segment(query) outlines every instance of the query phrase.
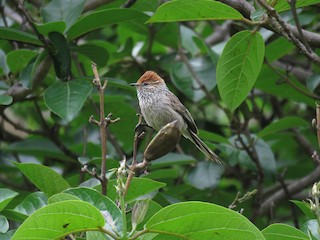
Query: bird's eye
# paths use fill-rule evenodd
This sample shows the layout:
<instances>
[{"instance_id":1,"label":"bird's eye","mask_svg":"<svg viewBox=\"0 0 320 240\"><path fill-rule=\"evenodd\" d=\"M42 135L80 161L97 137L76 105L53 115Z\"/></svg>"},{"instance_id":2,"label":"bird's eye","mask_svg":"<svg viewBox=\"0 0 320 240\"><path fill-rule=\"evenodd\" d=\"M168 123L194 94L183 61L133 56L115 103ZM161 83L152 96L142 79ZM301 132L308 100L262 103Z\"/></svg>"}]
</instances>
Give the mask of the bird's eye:
<instances>
[{"instance_id":1,"label":"bird's eye","mask_svg":"<svg viewBox=\"0 0 320 240\"><path fill-rule=\"evenodd\" d=\"M148 86L150 84L148 82L144 82L143 85L144 86Z\"/></svg>"}]
</instances>

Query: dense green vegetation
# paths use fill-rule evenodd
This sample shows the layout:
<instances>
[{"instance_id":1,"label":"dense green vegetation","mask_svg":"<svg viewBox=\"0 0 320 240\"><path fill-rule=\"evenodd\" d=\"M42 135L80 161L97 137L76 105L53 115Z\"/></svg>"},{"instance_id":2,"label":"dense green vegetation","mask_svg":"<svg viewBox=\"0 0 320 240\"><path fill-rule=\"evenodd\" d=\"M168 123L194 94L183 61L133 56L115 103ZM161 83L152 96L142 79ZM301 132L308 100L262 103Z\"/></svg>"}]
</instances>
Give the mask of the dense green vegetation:
<instances>
[{"instance_id":1,"label":"dense green vegetation","mask_svg":"<svg viewBox=\"0 0 320 240\"><path fill-rule=\"evenodd\" d=\"M81 0L23 1L0 1L0 77L0 239L246 239L319 239L320 198L320 159L318 154L320 139L320 107L316 104L320 96L319 17L320 0L268 0L245 1L177 0L171 1L149 0ZM149 128L135 128L141 121L135 88L128 85L136 80L147 70L153 70L166 80L168 86L191 112L200 131L199 135L224 162L221 166L208 161L188 140L181 138L178 147L171 152L173 138L178 140L175 129L169 126L171 134L153 133ZM163 146L161 152L157 152L158 146ZM146 163L146 159L158 158Z\"/></svg>"}]
</instances>

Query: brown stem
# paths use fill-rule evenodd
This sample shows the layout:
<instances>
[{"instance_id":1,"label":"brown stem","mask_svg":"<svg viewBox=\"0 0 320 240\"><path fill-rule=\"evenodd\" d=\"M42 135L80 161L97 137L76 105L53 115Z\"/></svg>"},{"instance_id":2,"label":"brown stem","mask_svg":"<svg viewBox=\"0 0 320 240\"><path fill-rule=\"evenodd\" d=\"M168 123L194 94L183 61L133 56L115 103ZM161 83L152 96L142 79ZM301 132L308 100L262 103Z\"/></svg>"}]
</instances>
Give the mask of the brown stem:
<instances>
[{"instance_id":1,"label":"brown stem","mask_svg":"<svg viewBox=\"0 0 320 240\"><path fill-rule=\"evenodd\" d=\"M98 124L99 125L101 141L101 160L102 158L101 167L101 174L100 178L101 180L102 194L106 196L107 190L107 186L108 180L106 177L107 166L106 163L106 156L107 152L106 147L107 138L106 131L107 123L105 118L104 101L104 91L106 87L107 83L107 80L104 81L103 86L102 84L98 73L96 64L92 63L92 69L95 77L93 83L97 86L99 93L99 99L100 105L99 109L100 115L100 120Z\"/></svg>"}]
</instances>

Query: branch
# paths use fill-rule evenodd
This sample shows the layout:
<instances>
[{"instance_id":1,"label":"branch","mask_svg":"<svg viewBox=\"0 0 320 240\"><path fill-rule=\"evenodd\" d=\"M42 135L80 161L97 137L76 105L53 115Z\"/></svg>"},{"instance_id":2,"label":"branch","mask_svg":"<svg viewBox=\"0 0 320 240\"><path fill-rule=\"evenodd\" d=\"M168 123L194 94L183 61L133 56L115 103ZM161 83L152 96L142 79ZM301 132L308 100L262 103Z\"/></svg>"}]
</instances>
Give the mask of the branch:
<instances>
[{"instance_id":1,"label":"branch","mask_svg":"<svg viewBox=\"0 0 320 240\"><path fill-rule=\"evenodd\" d=\"M318 165L315 170L308 175L287 185L287 192L283 189L277 191L272 195L264 200L261 205L258 214L261 215L266 214L270 209L278 204L287 197L288 192L291 196L296 194L308 187L310 186L320 178L320 165Z\"/></svg>"},{"instance_id":2,"label":"branch","mask_svg":"<svg viewBox=\"0 0 320 240\"><path fill-rule=\"evenodd\" d=\"M85 5L83 12L87 12L95 9L105 4L110 3L116 1L114 0L90 0L92 1L87 1L87 3Z\"/></svg>"},{"instance_id":3,"label":"branch","mask_svg":"<svg viewBox=\"0 0 320 240\"><path fill-rule=\"evenodd\" d=\"M300 39L295 36L289 29L287 24L282 18L276 11L274 8L269 5L268 4L265 0L257 0L262 7L266 9L268 16L269 16L270 24L274 29L276 31L294 44L303 54L313 62L318 65L320 66L320 58L315 52L311 51L308 50L306 46L302 43ZM271 20L274 19L276 20L276 22Z\"/></svg>"}]
</instances>

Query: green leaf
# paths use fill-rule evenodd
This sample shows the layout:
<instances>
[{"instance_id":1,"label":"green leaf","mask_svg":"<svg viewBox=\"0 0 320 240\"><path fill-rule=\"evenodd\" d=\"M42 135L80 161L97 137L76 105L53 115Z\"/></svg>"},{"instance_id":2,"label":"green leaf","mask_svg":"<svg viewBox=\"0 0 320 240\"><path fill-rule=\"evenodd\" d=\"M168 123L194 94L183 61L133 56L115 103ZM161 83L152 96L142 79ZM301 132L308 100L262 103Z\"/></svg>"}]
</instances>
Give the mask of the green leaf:
<instances>
[{"instance_id":1,"label":"green leaf","mask_svg":"<svg viewBox=\"0 0 320 240\"><path fill-rule=\"evenodd\" d=\"M64 201L71 200L79 200L81 199L73 195L67 193L61 192L63 193L58 193L51 196L48 200L48 204L51 204Z\"/></svg>"},{"instance_id":2,"label":"green leaf","mask_svg":"<svg viewBox=\"0 0 320 240\"><path fill-rule=\"evenodd\" d=\"M105 66L108 60L109 56L109 55L106 49L100 46L99 46L92 44L83 44L74 48L75 51L82 54L86 56L92 61L96 63L99 67Z\"/></svg>"},{"instance_id":3,"label":"green leaf","mask_svg":"<svg viewBox=\"0 0 320 240\"><path fill-rule=\"evenodd\" d=\"M211 239L218 238L216 239L252 240L256 239L263 240L265 239L259 230L247 219L242 215L229 209L213 204L201 202L186 202L182 203L179 203L168 206L162 209L158 212L147 222L145 226L149 233L159 233L179 237L183 239L191 239L196 240Z\"/></svg>"},{"instance_id":4,"label":"green leaf","mask_svg":"<svg viewBox=\"0 0 320 240\"><path fill-rule=\"evenodd\" d=\"M86 1L84 0L52 0L51 2L47 4L44 8L41 9L41 13L43 20L47 23L60 21L64 21L67 27L68 30L70 27L80 16L84 7L84 5Z\"/></svg>"},{"instance_id":5,"label":"green leaf","mask_svg":"<svg viewBox=\"0 0 320 240\"><path fill-rule=\"evenodd\" d=\"M9 223L6 217L5 217L1 215L0 216L0 233L6 233L8 231L9 227Z\"/></svg>"},{"instance_id":6,"label":"green leaf","mask_svg":"<svg viewBox=\"0 0 320 240\"><path fill-rule=\"evenodd\" d=\"M32 34L22 31L11 28L0 27L0 39L5 39L10 40L27 43L39 46L40 46L44 45Z\"/></svg>"},{"instance_id":7,"label":"green leaf","mask_svg":"<svg viewBox=\"0 0 320 240\"><path fill-rule=\"evenodd\" d=\"M46 195L42 192L35 192L30 194L22 201L22 202L13 209L6 209L4 214L8 217L7 218L18 222L22 222L26 219L34 212L38 209L42 207L47 205L47 201L48 199Z\"/></svg>"},{"instance_id":8,"label":"green leaf","mask_svg":"<svg viewBox=\"0 0 320 240\"><path fill-rule=\"evenodd\" d=\"M88 81L77 79L79 80L74 80L66 82L58 82L51 86L45 91L44 96L45 103L49 109L63 119L70 121L76 116L81 109L86 99L90 94L92 90L92 84Z\"/></svg>"},{"instance_id":9,"label":"green leaf","mask_svg":"<svg viewBox=\"0 0 320 240\"><path fill-rule=\"evenodd\" d=\"M11 104L13 100L12 96L6 95L0 95L0 105L9 105Z\"/></svg>"},{"instance_id":10,"label":"green leaf","mask_svg":"<svg viewBox=\"0 0 320 240\"><path fill-rule=\"evenodd\" d=\"M303 119L299 117L284 117L284 118L277 120L279 121L274 122L267 126L256 135L261 138L262 138L270 134L274 134L274 133L292 128L297 127L303 127L308 125L308 122Z\"/></svg>"},{"instance_id":11,"label":"green leaf","mask_svg":"<svg viewBox=\"0 0 320 240\"><path fill-rule=\"evenodd\" d=\"M15 164L18 168L33 184L47 195L50 196L54 194L58 193L70 187L68 183L57 173L49 167L37 164L27 163L15 163Z\"/></svg>"},{"instance_id":12,"label":"green leaf","mask_svg":"<svg viewBox=\"0 0 320 240\"><path fill-rule=\"evenodd\" d=\"M141 12L136 10L130 9L108 9L106 10L96 11L85 16L80 19L71 26L67 34L69 40L72 40L80 36L89 32L106 26L112 24L119 23L125 21L131 21L138 18L145 18L147 21L148 16Z\"/></svg>"},{"instance_id":13,"label":"green leaf","mask_svg":"<svg viewBox=\"0 0 320 240\"><path fill-rule=\"evenodd\" d=\"M71 68L71 55L68 43L64 35L58 32L50 32L49 35L48 35L52 45L51 44L48 50L53 60L55 71L58 78L62 80L66 80L70 78Z\"/></svg>"},{"instance_id":14,"label":"green leaf","mask_svg":"<svg viewBox=\"0 0 320 240\"><path fill-rule=\"evenodd\" d=\"M15 231L16 230L11 230L5 233L0 233L0 239L3 240L11 240L13 235Z\"/></svg>"},{"instance_id":15,"label":"green leaf","mask_svg":"<svg viewBox=\"0 0 320 240\"><path fill-rule=\"evenodd\" d=\"M27 64L29 61L37 55L38 54L34 51L29 50L25 49L22 49L18 50L12 51L7 54L7 63L9 68L12 73L16 74L20 72Z\"/></svg>"},{"instance_id":16,"label":"green leaf","mask_svg":"<svg viewBox=\"0 0 320 240\"><path fill-rule=\"evenodd\" d=\"M320 91L320 75L318 74L313 74L313 75L308 78L307 77L306 84L306 85L309 91L313 93L315 93L320 92L319 89Z\"/></svg>"},{"instance_id":17,"label":"green leaf","mask_svg":"<svg viewBox=\"0 0 320 240\"><path fill-rule=\"evenodd\" d=\"M310 205L309 203L308 205L308 203L296 200L289 200L292 202L306 215L309 219L315 219L317 217L313 211L311 210Z\"/></svg>"},{"instance_id":18,"label":"green leaf","mask_svg":"<svg viewBox=\"0 0 320 240\"><path fill-rule=\"evenodd\" d=\"M276 223L278 224L273 224L262 230L262 234L263 234L266 240L284 240L282 239L291 240L309 240L308 236L306 234L299 230L291 226L284 224Z\"/></svg>"},{"instance_id":19,"label":"green leaf","mask_svg":"<svg viewBox=\"0 0 320 240\"><path fill-rule=\"evenodd\" d=\"M169 179L174 179L178 177L179 177L179 173L177 169L162 169L158 170L154 170L147 174L144 178L152 179L156 180L155 179L161 180L160 179L168 180Z\"/></svg>"},{"instance_id":20,"label":"green leaf","mask_svg":"<svg viewBox=\"0 0 320 240\"><path fill-rule=\"evenodd\" d=\"M190 21L199 20L212 20L241 19L244 17L238 11L231 7L225 4L216 1L204 0L178 0L174 1L171 1L163 4L159 7L151 18L146 23L163 22Z\"/></svg>"},{"instance_id":21,"label":"green leaf","mask_svg":"<svg viewBox=\"0 0 320 240\"><path fill-rule=\"evenodd\" d=\"M217 187L220 182L220 179L224 171L222 166L221 168L221 166L209 161L201 161L203 162L198 162L198 163L189 173L187 178L189 183L196 188L201 190L208 189L213 189Z\"/></svg>"},{"instance_id":22,"label":"green leaf","mask_svg":"<svg viewBox=\"0 0 320 240\"><path fill-rule=\"evenodd\" d=\"M188 68L184 63L175 61L170 66L170 76L175 86L191 100L197 102L204 98L206 95L195 78L193 78ZM193 58L189 61L200 82L205 86L208 91L211 91L216 85L215 70L215 66L209 57L196 57L198 58Z\"/></svg>"},{"instance_id":23,"label":"green leaf","mask_svg":"<svg viewBox=\"0 0 320 240\"><path fill-rule=\"evenodd\" d=\"M285 11L290 9L290 5L289 5L287 0L277 0L276 3L275 7L274 7L278 12ZM296 1L296 8L304 7L320 3L320 0L298 0L300 1Z\"/></svg>"},{"instance_id":24,"label":"green leaf","mask_svg":"<svg viewBox=\"0 0 320 240\"><path fill-rule=\"evenodd\" d=\"M70 200L51 204L40 209L34 213L21 225L12 238L14 240L55 239L60 239L71 233L88 230L97 231L104 226L104 220L99 210L90 204L85 202L74 200Z\"/></svg>"},{"instance_id":25,"label":"green leaf","mask_svg":"<svg viewBox=\"0 0 320 240\"><path fill-rule=\"evenodd\" d=\"M45 36L48 36L50 32L56 32L63 33L65 31L66 27L66 23L62 21L58 21L53 22L49 22L44 24L39 24L35 23L35 26L36 28L39 32L40 33Z\"/></svg>"},{"instance_id":26,"label":"green leaf","mask_svg":"<svg viewBox=\"0 0 320 240\"><path fill-rule=\"evenodd\" d=\"M229 143L228 139L220 135L216 134L212 132L210 132L203 130L199 130L199 137L203 140L207 141L211 141L219 143L227 143L225 144Z\"/></svg>"},{"instance_id":27,"label":"green leaf","mask_svg":"<svg viewBox=\"0 0 320 240\"><path fill-rule=\"evenodd\" d=\"M231 111L235 110L245 99L252 88L253 87L258 76L263 62L264 54L264 42L262 37L259 32L253 32L246 30L236 33L229 41L228 41L218 62L217 69L217 79L218 89L223 102L224 102Z\"/></svg>"},{"instance_id":28,"label":"green leaf","mask_svg":"<svg viewBox=\"0 0 320 240\"><path fill-rule=\"evenodd\" d=\"M266 46L265 52L265 56L269 63L275 61L284 56L295 49L295 46L290 42L284 38L278 38Z\"/></svg>"},{"instance_id":29,"label":"green leaf","mask_svg":"<svg viewBox=\"0 0 320 240\"><path fill-rule=\"evenodd\" d=\"M138 198L158 190L166 185L165 183L160 182L149 179L143 178L133 178L127 193L125 197L125 201L128 203L138 199ZM108 197L110 197L114 202L117 197L116 188L115 189L116 184L117 184L115 179L113 179L108 181Z\"/></svg>"},{"instance_id":30,"label":"green leaf","mask_svg":"<svg viewBox=\"0 0 320 240\"><path fill-rule=\"evenodd\" d=\"M105 216L107 215L107 221L106 223L111 231L113 231L115 226L116 226L117 230L121 232L123 225L122 219L122 215L120 210L114 202L109 198L105 196L93 189L83 187L79 187L77 188L71 188L64 191L64 193L73 194L71 195L75 196L83 201L90 203L101 211L102 211Z\"/></svg>"},{"instance_id":31,"label":"green leaf","mask_svg":"<svg viewBox=\"0 0 320 240\"><path fill-rule=\"evenodd\" d=\"M1 211L8 205L10 201L18 195L18 193L6 188L0 188L0 211Z\"/></svg>"}]
</instances>

